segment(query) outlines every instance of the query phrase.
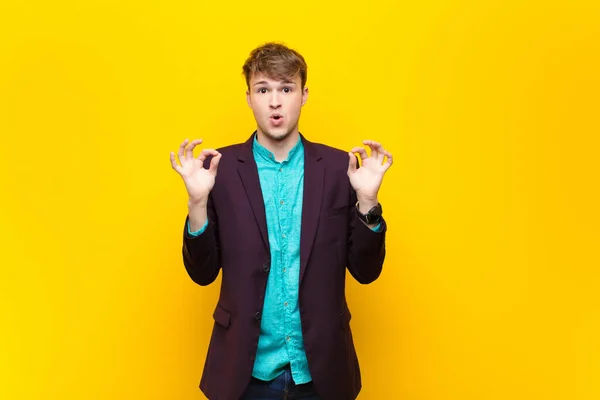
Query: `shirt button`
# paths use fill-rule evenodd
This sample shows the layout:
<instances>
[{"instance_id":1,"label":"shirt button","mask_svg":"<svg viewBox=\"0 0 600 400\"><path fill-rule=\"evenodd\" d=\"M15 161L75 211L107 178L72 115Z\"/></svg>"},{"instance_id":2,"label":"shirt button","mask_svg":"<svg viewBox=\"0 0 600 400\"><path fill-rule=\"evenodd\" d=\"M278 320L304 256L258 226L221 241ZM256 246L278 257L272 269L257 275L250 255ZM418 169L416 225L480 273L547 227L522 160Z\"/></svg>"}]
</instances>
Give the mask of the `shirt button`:
<instances>
[{"instance_id":1,"label":"shirt button","mask_svg":"<svg viewBox=\"0 0 600 400\"><path fill-rule=\"evenodd\" d=\"M286 238L286 235L284 234L281 235L283 236L281 237Z\"/></svg>"},{"instance_id":2,"label":"shirt button","mask_svg":"<svg viewBox=\"0 0 600 400\"><path fill-rule=\"evenodd\" d=\"M269 272L270 268L269 264L264 264L262 268L263 272Z\"/></svg>"},{"instance_id":3,"label":"shirt button","mask_svg":"<svg viewBox=\"0 0 600 400\"><path fill-rule=\"evenodd\" d=\"M282 172L282 168L281 169L280 167L279 172Z\"/></svg>"},{"instance_id":4,"label":"shirt button","mask_svg":"<svg viewBox=\"0 0 600 400\"><path fill-rule=\"evenodd\" d=\"M283 268L283 272L286 272L288 270L285 268Z\"/></svg>"},{"instance_id":5,"label":"shirt button","mask_svg":"<svg viewBox=\"0 0 600 400\"><path fill-rule=\"evenodd\" d=\"M288 306L288 302L284 302L284 306L287 307Z\"/></svg>"},{"instance_id":6,"label":"shirt button","mask_svg":"<svg viewBox=\"0 0 600 400\"><path fill-rule=\"evenodd\" d=\"M281 200L280 203L282 206L284 204L284 200Z\"/></svg>"},{"instance_id":7,"label":"shirt button","mask_svg":"<svg viewBox=\"0 0 600 400\"><path fill-rule=\"evenodd\" d=\"M289 341L290 339L289 335L288 337L287 335L286 340Z\"/></svg>"},{"instance_id":8,"label":"shirt button","mask_svg":"<svg viewBox=\"0 0 600 400\"><path fill-rule=\"evenodd\" d=\"M261 316L261 313L260 312L256 312L255 317L255 318L257 321L260 320Z\"/></svg>"}]
</instances>

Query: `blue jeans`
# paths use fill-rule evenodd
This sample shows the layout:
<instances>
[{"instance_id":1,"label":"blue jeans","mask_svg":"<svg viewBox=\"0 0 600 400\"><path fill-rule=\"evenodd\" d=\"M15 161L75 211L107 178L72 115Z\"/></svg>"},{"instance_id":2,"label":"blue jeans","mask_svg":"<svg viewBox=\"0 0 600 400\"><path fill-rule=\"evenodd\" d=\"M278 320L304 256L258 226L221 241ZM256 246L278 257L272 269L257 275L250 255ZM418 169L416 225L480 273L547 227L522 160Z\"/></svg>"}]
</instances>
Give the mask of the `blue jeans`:
<instances>
[{"instance_id":1,"label":"blue jeans","mask_svg":"<svg viewBox=\"0 0 600 400\"><path fill-rule=\"evenodd\" d=\"M298 399L307 400L321 400L316 391L312 382L304 384L296 385L293 381L289 365L283 373L273 380L269 381L263 381L253 377L240 400L294 400Z\"/></svg>"}]
</instances>

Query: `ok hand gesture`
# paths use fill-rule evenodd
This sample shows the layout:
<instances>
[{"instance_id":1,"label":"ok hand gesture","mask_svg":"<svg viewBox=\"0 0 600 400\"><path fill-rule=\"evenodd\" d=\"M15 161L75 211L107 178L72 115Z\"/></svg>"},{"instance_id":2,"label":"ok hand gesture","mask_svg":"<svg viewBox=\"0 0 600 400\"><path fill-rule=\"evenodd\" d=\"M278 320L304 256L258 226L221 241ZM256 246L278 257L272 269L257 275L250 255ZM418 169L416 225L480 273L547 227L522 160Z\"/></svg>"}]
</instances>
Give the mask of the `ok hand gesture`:
<instances>
[{"instance_id":1,"label":"ok hand gesture","mask_svg":"<svg viewBox=\"0 0 600 400\"><path fill-rule=\"evenodd\" d=\"M207 201L208 196L214 185L217 174L218 165L222 155L217 151L213 149L203 149L198 157L194 158L194 148L202 142L202 139L193 140L188 146L189 139L185 139L179 147L178 156L181 166L177 164L174 153L170 152L170 159L172 167L182 178L185 184L189 197L190 202L200 202ZM209 169L204 168L204 162L207 157L212 155Z\"/></svg>"},{"instance_id":2,"label":"ok hand gesture","mask_svg":"<svg viewBox=\"0 0 600 400\"><path fill-rule=\"evenodd\" d=\"M393 163L392 155L382 147L380 143L375 141L365 140L363 144L369 146L372 152L369 157L364 147L353 147L349 153L349 160L348 175L352 186L356 192L360 203L365 203L367 202L376 204L377 194L382 183L383 177L385 173ZM357 161L354 153L358 153L361 158L361 167L357 169ZM387 155L387 161L383 161Z\"/></svg>"}]
</instances>

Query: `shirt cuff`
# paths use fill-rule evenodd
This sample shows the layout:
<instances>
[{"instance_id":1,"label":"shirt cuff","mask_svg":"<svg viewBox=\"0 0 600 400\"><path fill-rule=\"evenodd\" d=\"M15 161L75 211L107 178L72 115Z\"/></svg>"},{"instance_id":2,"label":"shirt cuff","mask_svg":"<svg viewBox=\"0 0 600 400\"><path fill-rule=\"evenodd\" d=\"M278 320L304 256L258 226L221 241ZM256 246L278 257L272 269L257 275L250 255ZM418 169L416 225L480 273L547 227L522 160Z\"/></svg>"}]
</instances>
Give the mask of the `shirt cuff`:
<instances>
[{"instance_id":1,"label":"shirt cuff","mask_svg":"<svg viewBox=\"0 0 600 400\"><path fill-rule=\"evenodd\" d=\"M195 237L201 235L205 230L208 224L208 218L207 220L203 226L197 231L193 232L191 232L190 227L189 221L188 220L187 226L188 234Z\"/></svg>"},{"instance_id":2,"label":"shirt cuff","mask_svg":"<svg viewBox=\"0 0 600 400\"><path fill-rule=\"evenodd\" d=\"M382 223L380 222L379 221L378 225L372 228L371 229L375 232L380 232L382 227Z\"/></svg>"}]
</instances>

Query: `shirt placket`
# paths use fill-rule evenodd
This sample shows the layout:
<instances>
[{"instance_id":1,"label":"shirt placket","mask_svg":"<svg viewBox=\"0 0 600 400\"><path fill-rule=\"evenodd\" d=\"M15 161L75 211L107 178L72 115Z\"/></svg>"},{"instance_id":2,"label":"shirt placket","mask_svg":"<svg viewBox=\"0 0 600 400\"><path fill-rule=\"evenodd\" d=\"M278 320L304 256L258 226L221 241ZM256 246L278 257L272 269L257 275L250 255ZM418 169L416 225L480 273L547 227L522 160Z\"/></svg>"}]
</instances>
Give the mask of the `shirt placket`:
<instances>
[{"instance_id":1,"label":"shirt placket","mask_svg":"<svg viewBox=\"0 0 600 400\"><path fill-rule=\"evenodd\" d=\"M282 302L284 326L284 332L286 344L288 348L288 354L291 361L293 355L290 349L292 338L292 334L290 330L291 326L289 307L289 286L287 280L290 266L289 264L288 249L289 251L288 242L290 239L290 222L288 212L289 208L288 199L288 191L286 173L287 162L284 162L279 165L278 172L278 213L281 230L281 266L282 278L281 282L282 292Z\"/></svg>"}]
</instances>

